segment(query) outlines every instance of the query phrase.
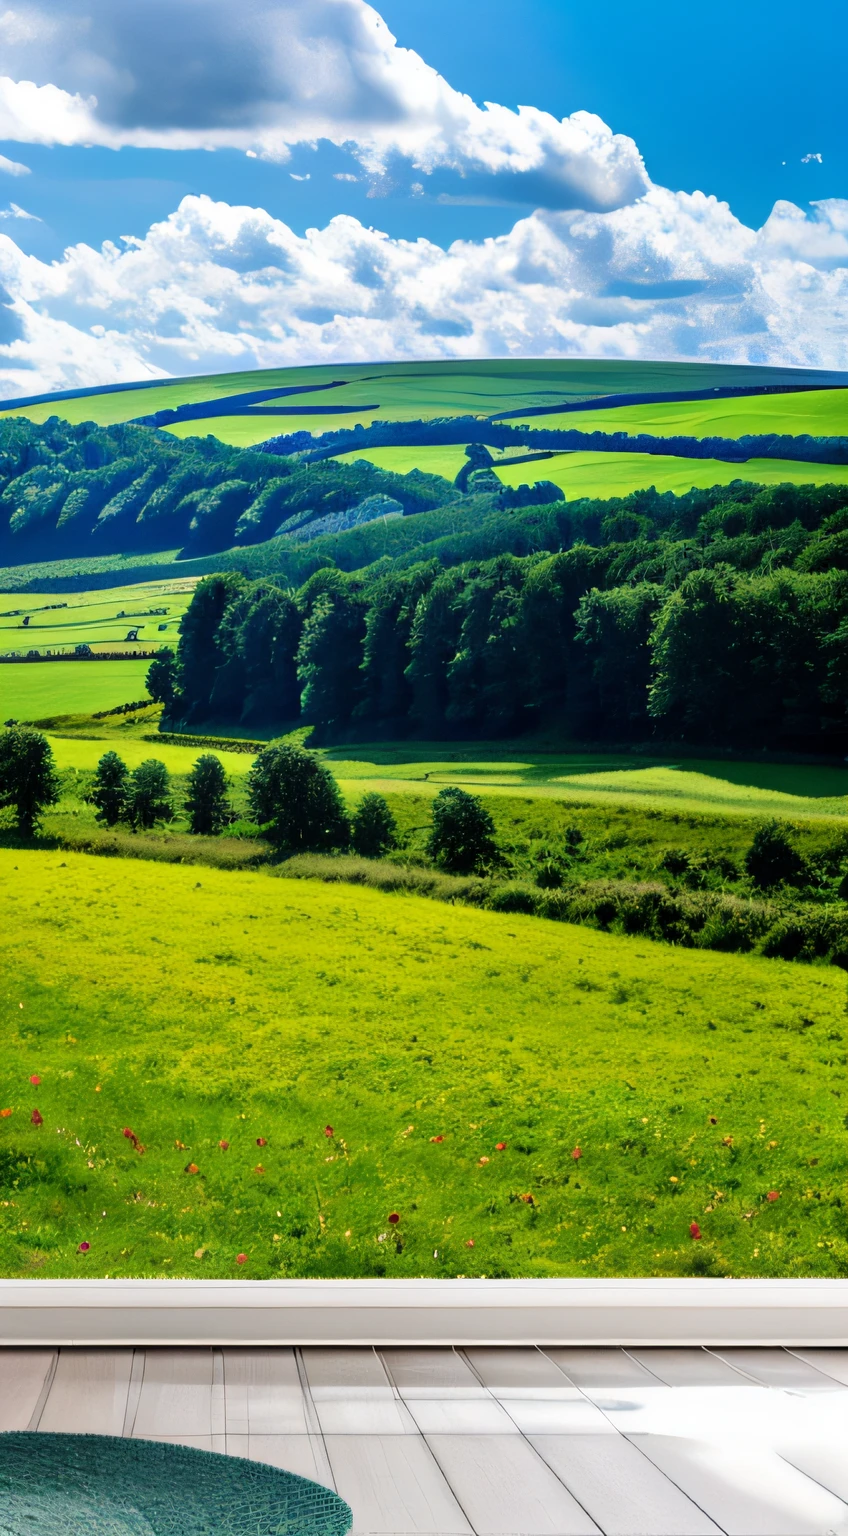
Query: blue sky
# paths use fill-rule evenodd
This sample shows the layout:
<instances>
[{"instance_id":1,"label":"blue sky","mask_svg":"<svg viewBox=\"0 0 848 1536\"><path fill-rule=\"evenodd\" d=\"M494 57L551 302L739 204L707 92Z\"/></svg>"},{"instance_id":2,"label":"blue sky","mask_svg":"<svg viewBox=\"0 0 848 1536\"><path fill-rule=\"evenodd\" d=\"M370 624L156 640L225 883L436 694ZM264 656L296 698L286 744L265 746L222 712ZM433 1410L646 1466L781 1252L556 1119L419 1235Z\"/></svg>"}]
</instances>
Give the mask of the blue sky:
<instances>
[{"instance_id":1,"label":"blue sky","mask_svg":"<svg viewBox=\"0 0 848 1536\"><path fill-rule=\"evenodd\" d=\"M707 10L666 0L606 0L604 7L552 0L377 0L182 0L9 0L0 17L0 391L4 396L162 374L302 362L425 356L548 355L696 358L848 368L848 135L843 127L848 25L844 0L813 0L802 10L784 0L715 0Z\"/></svg>"}]
</instances>

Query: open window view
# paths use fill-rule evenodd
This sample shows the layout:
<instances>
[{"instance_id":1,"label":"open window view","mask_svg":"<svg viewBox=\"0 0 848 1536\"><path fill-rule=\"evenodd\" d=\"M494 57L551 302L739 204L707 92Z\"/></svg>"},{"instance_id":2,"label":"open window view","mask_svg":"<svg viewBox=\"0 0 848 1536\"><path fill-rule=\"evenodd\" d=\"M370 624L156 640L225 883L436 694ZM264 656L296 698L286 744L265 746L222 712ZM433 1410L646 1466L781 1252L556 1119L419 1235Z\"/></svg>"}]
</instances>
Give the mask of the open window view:
<instances>
[{"instance_id":1,"label":"open window view","mask_svg":"<svg viewBox=\"0 0 848 1536\"><path fill-rule=\"evenodd\" d=\"M832 0L802 37L789 4L719 5L713 37L670 0L590 14L565 0L480 0L251 0L236 10L218 0L50 0L0 16L2 114L0 282L0 1530L26 1536L243 1536L498 1536L848 1533L848 1489L841 1450L848 1399L848 149L839 109L848 27Z\"/></svg>"}]
</instances>

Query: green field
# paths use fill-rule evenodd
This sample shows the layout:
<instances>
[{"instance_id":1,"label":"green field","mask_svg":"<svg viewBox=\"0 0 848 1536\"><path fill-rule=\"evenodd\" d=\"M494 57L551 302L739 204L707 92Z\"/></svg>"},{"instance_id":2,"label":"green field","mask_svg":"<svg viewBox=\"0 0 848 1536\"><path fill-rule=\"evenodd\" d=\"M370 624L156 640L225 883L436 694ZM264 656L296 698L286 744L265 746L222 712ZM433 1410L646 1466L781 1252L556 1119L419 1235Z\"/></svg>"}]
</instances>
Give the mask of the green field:
<instances>
[{"instance_id":1,"label":"green field","mask_svg":"<svg viewBox=\"0 0 848 1536\"><path fill-rule=\"evenodd\" d=\"M0 1272L7 1276L231 1276L243 1251L247 1278L316 1275L837 1275L848 1269L843 1206L845 980L839 973L729 956L686 952L537 921L264 876L0 850L0 913L7 938L0 991L4 1044L0 1073L0 1142ZM698 1221L704 1239L690 1241L690 1222Z\"/></svg>"},{"instance_id":2,"label":"green field","mask_svg":"<svg viewBox=\"0 0 848 1536\"><path fill-rule=\"evenodd\" d=\"M727 484L743 479L767 485L789 482L797 484L848 484L848 466L820 465L786 460L754 459L742 464L658 455L576 451L553 454L549 459L507 467L493 466L503 484L513 487L545 479L561 487L566 498L623 496L653 484L657 490L681 494L693 488ZM463 447L425 446L421 447L366 449L338 456L343 463L364 459L383 469L404 474L415 468L453 480L467 459Z\"/></svg>"},{"instance_id":3,"label":"green field","mask_svg":"<svg viewBox=\"0 0 848 1536\"><path fill-rule=\"evenodd\" d=\"M107 592L47 593L0 593L0 655L25 654L30 650L71 653L78 644L88 644L94 652L146 650L177 644L180 621L191 600L197 579L182 576L162 581L153 581L111 588ZM137 642L126 638L134 628L139 632Z\"/></svg>"},{"instance_id":4,"label":"green field","mask_svg":"<svg viewBox=\"0 0 848 1536\"><path fill-rule=\"evenodd\" d=\"M568 430L639 433L644 432L660 436L684 435L699 438L714 436L734 438L747 434L779 434L821 436L848 436L848 388L774 395L627 406L574 413L524 418L529 428L547 427ZM516 418L514 424L522 425L521 418Z\"/></svg>"},{"instance_id":5,"label":"green field","mask_svg":"<svg viewBox=\"0 0 848 1536\"><path fill-rule=\"evenodd\" d=\"M144 659L114 662L8 663L0 664L0 715L1 719L39 720L61 714L84 714L115 707L122 703L138 701L146 695L145 679L150 663Z\"/></svg>"}]
</instances>

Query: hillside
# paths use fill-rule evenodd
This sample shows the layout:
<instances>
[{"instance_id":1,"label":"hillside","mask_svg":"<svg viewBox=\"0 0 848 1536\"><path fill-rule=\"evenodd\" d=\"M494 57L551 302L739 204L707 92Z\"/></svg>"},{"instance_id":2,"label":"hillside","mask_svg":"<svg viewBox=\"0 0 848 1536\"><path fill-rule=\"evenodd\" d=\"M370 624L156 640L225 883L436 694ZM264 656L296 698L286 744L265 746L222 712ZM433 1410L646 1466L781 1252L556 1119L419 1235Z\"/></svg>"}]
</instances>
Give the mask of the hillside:
<instances>
[{"instance_id":1,"label":"hillside","mask_svg":"<svg viewBox=\"0 0 848 1536\"><path fill-rule=\"evenodd\" d=\"M232 1276L245 1252L247 1277L351 1275L835 1275L848 1264L842 1217L842 1106L832 1089L841 1077L844 985L838 974L737 956L694 953L508 916L268 877L15 850L0 852L0 919L9 937L0 1002L5 1045L0 1069L1 1163L10 1197L0 1210L0 1272L7 1276Z\"/></svg>"}]
</instances>

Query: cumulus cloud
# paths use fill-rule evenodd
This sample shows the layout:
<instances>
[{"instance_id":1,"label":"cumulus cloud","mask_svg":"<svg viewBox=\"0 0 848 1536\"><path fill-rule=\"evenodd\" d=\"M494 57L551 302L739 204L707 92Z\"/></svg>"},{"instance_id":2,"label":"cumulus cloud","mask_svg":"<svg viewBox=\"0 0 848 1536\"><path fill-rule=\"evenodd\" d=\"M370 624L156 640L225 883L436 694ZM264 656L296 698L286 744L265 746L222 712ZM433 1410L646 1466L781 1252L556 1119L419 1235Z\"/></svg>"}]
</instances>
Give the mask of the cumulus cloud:
<instances>
[{"instance_id":1,"label":"cumulus cloud","mask_svg":"<svg viewBox=\"0 0 848 1536\"><path fill-rule=\"evenodd\" d=\"M0 155L0 173L6 174L16 177L30 174L30 168L22 163L14 161L5 156Z\"/></svg>"},{"instance_id":2,"label":"cumulus cloud","mask_svg":"<svg viewBox=\"0 0 848 1536\"><path fill-rule=\"evenodd\" d=\"M597 116L581 110L562 120L529 106L513 111L493 102L480 106L455 89L414 51L400 47L379 14L363 0L175 0L52 0L48 8L23 3L0 14L0 138L32 143L215 149L229 146L284 161L293 145L326 140L351 147L369 173L380 175L398 156L426 175L442 168L490 185L497 197L549 207L606 210L631 202L645 191L648 177L634 141L609 129Z\"/></svg>"},{"instance_id":3,"label":"cumulus cloud","mask_svg":"<svg viewBox=\"0 0 848 1536\"><path fill-rule=\"evenodd\" d=\"M788 203L778 204L763 230L751 231L714 198L653 187L638 203L606 213L534 212L500 238L456 242L446 251L425 240L395 240L345 215L301 237L265 211L190 196L142 239L129 237L96 250L80 244L51 264L23 252L8 235L0 233L0 279L7 296L0 314L0 389L4 397L164 375L295 364L393 359L545 356L695 359L848 368L848 201L830 200L817 205L810 217Z\"/></svg>"}]
</instances>

